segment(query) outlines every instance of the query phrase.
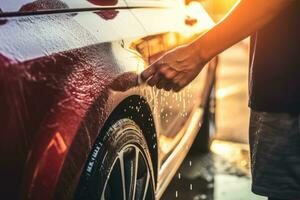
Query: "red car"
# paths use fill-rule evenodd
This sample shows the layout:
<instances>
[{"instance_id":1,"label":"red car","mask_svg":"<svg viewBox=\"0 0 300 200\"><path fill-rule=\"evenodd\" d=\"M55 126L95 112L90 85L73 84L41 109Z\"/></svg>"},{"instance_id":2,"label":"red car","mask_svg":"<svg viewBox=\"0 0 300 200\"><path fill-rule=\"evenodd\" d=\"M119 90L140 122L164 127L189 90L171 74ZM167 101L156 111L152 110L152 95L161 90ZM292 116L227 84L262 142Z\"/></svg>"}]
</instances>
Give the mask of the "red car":
<instances>
[{"instance_id":1,"label":"red car","mask_svg":"<svg viewBox=\"0 0 300 200\"><path fill-rule=\"evenodd\" d=\"M23 0L14 1L8 0L0 2L0 122L1 139L0 144L1 172L0 190L1 199L34 199L39 200L56 199L106 199L110 200L159 199L191 147L194 152L208 150L210 134L212 130L214 106L214 81L217 62L214 58L194 81L179 93L169 92L150 87L138 81L138 74L165 52L177 46L188 42L215 25L199 3L189 3L179 0Z\"/></svg>"}]
</instances>

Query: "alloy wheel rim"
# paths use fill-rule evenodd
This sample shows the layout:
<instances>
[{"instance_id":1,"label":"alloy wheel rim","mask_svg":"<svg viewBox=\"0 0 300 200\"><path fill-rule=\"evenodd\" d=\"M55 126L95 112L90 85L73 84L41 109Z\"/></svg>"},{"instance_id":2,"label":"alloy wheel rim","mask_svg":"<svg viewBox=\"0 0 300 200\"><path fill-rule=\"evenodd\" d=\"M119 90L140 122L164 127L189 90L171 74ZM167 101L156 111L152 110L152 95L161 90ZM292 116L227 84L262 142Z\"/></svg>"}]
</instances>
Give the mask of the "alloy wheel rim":
<instances>
[{"instance_id":1,"label":"alloy wheel rim","mask_svg":"<svg viewBox=\"0 0 300 200\"><path fill-rule=\"evenodd\" d=\"M143 153L137 145L131 144L125 146L121 149L113 163L113 164L108 173L101 196L101 200L145 200L148 194L153 192L153 184L149 166Z\"/></svg>"}]
</instances>

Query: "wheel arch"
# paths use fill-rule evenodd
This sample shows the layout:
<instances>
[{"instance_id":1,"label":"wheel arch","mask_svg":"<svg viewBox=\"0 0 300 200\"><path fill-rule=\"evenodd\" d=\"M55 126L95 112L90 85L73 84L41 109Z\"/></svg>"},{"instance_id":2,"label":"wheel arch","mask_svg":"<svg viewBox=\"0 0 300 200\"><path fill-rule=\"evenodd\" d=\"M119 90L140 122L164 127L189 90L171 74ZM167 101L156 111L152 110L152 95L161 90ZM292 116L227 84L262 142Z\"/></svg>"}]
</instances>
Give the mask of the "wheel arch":
<instances>
[{"instance_id":1,"label":"wheel arch","mask_svg":"<svg viewBox=\"0 0 300 200\"><path fill-rule=\"evenodd\" d=\"M60 173L58 182L56 184L54 194L53 193L54 198L64 199L68 199L72 198L80 179L82 168L88 157L93 146L97 139L95 138L104 137L103 133L113 124L120 119L127 118L133 120L139 127L142 131L148 145L153 167L155 186L156 186L158 178L158 151L157 138L153 115L152 114L151 109L147 101L137 93L125 97L118 102L109 113L98 112L100 111L96 108L106 102L97 102L91 110L92 114L87 115L76 135L78 138L74 140L68 154L65 159L62 168L63 169ZM99 120L99 117L103 115L108 115L103 122L87 123L91 120L95 122L95 118ZM98 127L97 135L91 136L91 130L97 130ZM102 100L104 98L98 98Z\"/></svg>"}]
</instances>

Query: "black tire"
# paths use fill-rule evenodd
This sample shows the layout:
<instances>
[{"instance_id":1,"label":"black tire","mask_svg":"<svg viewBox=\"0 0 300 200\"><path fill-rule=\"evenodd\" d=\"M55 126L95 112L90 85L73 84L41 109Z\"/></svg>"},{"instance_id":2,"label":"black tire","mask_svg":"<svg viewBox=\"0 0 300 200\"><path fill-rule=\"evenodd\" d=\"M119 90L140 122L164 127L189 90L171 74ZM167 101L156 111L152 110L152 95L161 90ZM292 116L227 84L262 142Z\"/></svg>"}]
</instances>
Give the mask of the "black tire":
<instances>
[{"instance_id":1,"label":"black tire","mask_svg":"<svg viewBox=\"0 0 300 200\"><path fill-rule=\"evenodd\" d=\"M215 82L214 80L212 87L209 98L206 105L203 118L203 122L190 150L189 153L193 155L193 154L206 153L210 151L210 148L212 139L212 135L216 133L215 116L216 105L215 86Z\"/></svg>"},{"instance_id":2,"label":"black tire","mask_svg":"<svg viewBox=\"0 0 300 200\"><path fill-rule=\"evenodd\" d=\"M135 122L129 119L121 119L109 126L105 132L97 140L91 151L91 152L82 173L79 184L75 193L74 199L79 200L103 200L123 200L125 194L127 200L130 199L144 200L142 199L155 200L155 189L153 172L153 168L150 155L147 144L141 130Z\"/></svg>"}]
</instances>

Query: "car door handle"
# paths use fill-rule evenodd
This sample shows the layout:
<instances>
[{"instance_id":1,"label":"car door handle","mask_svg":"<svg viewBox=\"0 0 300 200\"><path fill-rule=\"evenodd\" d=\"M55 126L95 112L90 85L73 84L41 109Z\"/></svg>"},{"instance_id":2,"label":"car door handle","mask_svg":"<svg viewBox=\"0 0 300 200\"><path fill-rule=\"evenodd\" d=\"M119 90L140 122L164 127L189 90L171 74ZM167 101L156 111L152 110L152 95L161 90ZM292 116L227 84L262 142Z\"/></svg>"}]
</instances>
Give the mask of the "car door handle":
<instances>
[{"instance_id":1,"label":"car door handle","mask_svg":"<svg viewBox=\"0 0 300 200\"><path fill-rule=\"evenodd\" d=\"M195 18L189 17L191 16L186 16L185 20L185 24L189 26L194 26L197 22L198 20Z\"/></svg>"}]
</instances>

